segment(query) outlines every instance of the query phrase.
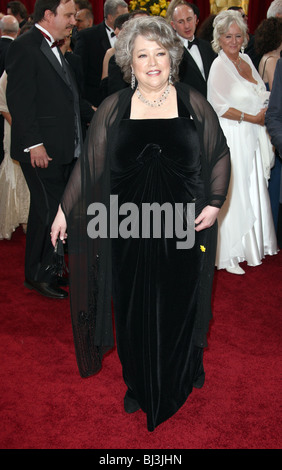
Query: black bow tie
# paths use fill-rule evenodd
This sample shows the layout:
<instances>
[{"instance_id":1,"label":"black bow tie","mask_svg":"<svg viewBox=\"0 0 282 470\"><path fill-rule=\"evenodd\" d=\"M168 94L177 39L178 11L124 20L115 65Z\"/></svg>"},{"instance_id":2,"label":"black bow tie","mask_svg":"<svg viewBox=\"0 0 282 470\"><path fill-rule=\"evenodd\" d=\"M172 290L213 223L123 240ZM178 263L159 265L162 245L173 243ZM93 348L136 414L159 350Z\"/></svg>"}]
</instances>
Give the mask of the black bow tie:
<instances>
[{"instance_id":1,"label":"black bow tie","mask_svg":"<svg viewBox=\"0 0 282 470\"><path fill-rule=\"evenodd\" d=\"M198 41L197 38L195 38L191 41L188 40L188 46L187 46L189 50L193 45L198 45Z\"/></svg>"},{"instance_id":2,"label":"black bow tie","mask_svg":"<svg viewBox=\"0 0 282 470\"><path fill-rule=\"evenodd\" d=\"M61 47L65 42L65 40L63 39L55 41L54 41L51 46L51 48L56 47Z\"/></svg>"},{"instance_id":3,"label":"black bow tie","mask_svg":"<svg viewBox=\"0 0 282 470\"><path fill-rule=\"evenodd\" d=\"M64 39L60 39L62 40L58 40L54 41L51 45L51 48L56 47L61 47L64 43L65 42ZM44 31L40 30L41 34L50 42L52 42L50 36L47 35Z\"/></svg>"}]
</instances>

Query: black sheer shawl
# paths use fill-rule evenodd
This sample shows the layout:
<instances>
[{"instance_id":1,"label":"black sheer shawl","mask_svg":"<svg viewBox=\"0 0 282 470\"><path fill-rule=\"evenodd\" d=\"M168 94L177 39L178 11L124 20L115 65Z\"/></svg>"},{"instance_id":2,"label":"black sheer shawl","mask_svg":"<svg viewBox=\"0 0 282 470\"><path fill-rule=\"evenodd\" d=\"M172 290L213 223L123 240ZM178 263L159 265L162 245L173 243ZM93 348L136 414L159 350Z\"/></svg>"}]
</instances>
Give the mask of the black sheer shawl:
<instances>
[{"instance_id":1,"label":"black sheer shawl","mask_svg":"<svg viewBox=\"0 0 282 470\"><path fill-rule=\"evenodd\" d=\"M106 207L109 221L110 209L110 160L120 121L123 117L134 92L128 88L106 98L96 112L88 130L83 152L73 171L63 196L61 204L67 220L69 269L70 273L70 295L71 315L76 355L80 376L87 377L94 374L100 370L103 356L114 344L111 299L111 247L110 238L91 239L87 233L87 226L91 218L86 212L92 202L100 202ZM205 183L206 197L208 204L219 207L223 204L227 192L230 174L230 164L229 151L216 114L204 97L187 86L179 83L176 86L177 92L193 118L198 131L201 148L202 175ZM211 294L216 242L216 235L212 235L213 241L207 260L206 278L201 282L206 293L199 306L198 325L199 336L194 341L200 346L205 345L203 331L207 331L211 313L209 305ZM216 234L215 227L210 233ZM209 236L209 228L205 235Z\"/></svg>"}]
</instances>

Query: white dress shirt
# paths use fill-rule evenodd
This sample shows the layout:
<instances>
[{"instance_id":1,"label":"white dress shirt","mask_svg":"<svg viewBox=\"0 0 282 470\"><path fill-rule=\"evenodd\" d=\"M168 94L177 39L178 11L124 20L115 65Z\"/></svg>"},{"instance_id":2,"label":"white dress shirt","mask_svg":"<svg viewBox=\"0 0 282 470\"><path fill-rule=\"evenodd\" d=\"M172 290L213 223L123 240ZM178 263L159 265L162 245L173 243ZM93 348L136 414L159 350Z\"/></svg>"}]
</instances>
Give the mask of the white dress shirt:
<instances>
[{"instance_id":1,"label":"white dress shirt","mask_svg":"<svg viewBox=\"0 0 282 470\"><path fill-rule=\"evenodd\" d=\"M106 31L112 48L113 47L114 47L116 40L117 39L116 36L113 36L112 38L112 33L114 33L114 30L111 28L105 23Z\"/></svg>"},{"instance_id":2,"label":"white dress shirt","mask_svg":"<svg viewBox=\"0 0 282 470\"><path fill-rule=\"evenodd\" d=\"M206 79L204 69L202 60L200 52L197 45L193 45L189 50L188 45L188 39L186 39L178 35L184 46L191 55L196 63L204 79ZM194 35L193 37L192 41L194 39Z\"/></svg>"}]
</instances>

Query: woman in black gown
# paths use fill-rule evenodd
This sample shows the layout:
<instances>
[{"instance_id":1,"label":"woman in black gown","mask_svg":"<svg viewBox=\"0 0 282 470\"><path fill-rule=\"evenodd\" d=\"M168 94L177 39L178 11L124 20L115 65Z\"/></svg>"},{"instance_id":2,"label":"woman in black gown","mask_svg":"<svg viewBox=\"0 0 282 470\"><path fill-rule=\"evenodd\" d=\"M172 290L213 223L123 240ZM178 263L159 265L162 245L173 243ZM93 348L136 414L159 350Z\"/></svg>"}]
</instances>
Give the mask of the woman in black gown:
<instances>
[{"instance_id":1,"label":"woman in black gown","mask_svg":"<svg viewBox=\"0 0 282 470\"><path fill-rule=\"evenodd\" d=\"M124 400L125 411L131 413L141 408L147 415L147 426L150 431L174 414L183 404L194 387L200 387L204 384L203 354L211 313L211 299L216 243L216 216L225 199L230 175L229 150L213 109L199 93L177 82L178 65L181 59L183 48L170 26L162 18L149 17L131 20L125 24L116 44L116 59L131 87L108 97L100 106L90 126L83 154L73 172L52 228L51 236L54 246L58 236L63 240L68 226L68 243L72 321L78 366L82 376L86 377L100 370L103 354L113 346L111 307L111 295L114 307L117 346L127 390ZM147 227L141 215L145 204L175 207L177 203L183 203L183 207L196 207L193 222L194 247L180 249L176 232L169 238L164 213L158 220L162 231L158 238L151 229L145 236ZM131 210L121 213L128 203L140 210L134 221ZM105 216L98 225L95 209L105 207ZM108 221L106 236L100 227ZM113 229L113 220L118 222L119 232ZM189 214L184 212L189 227ZM119 210L112 213L117 203ZM111 195L117 196L114 203Z\"/></svg>"}]
</instances>

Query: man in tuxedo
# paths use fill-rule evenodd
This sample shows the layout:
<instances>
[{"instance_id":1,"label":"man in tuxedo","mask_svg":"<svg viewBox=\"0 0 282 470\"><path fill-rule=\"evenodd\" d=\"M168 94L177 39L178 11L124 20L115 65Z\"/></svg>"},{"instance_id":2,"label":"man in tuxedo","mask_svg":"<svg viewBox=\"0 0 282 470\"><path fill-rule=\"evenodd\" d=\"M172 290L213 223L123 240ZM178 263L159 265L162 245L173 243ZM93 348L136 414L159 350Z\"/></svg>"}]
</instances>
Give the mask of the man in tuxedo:
<instances>
[{"instance_id":1,"label":"man in tuxedo","mask_svg":"<svg viewBox=\"0 0 282 470\"><path fill-rule=\"evenodd\" d=\"M19 24L16 18L12 15L7 15L2 17L0 21L1 36L0 39L0 76L2 75L5 69L5 64L6 54L9 46L12 41L17 37L19 29Z\"/></svg>"},{"instance_id":2,"label":"man in tuxedo","mask_svg":"<svg viewBox=\"0 0 282 470\"><path fill-rule=\"evenodd\" d=\"M91 4L90 3L88 7L88 2L84 5L82 1L81 4L81 8L79 8L79 4L75 1L76 13L76 25L73 29L72 31L71 42L70 46L73 51L75 46L75 45L78 33L78 32L83 30L84 29L92 27L94 23L94 17Z\"/></svg>"},{"instance_id":3,"label":"man in tuxedo","mask_svg":"<svg viewBox=\"0 0 282 470\"><path fill-rule=\"evenodd\" d=\"M115 18L120 15L128 12L128 4L123 0L106 0L104 7L104 16L105 20L101 23L95 26L83 30L78 33L74 50L74 53L81 56L83 65L85 83L84 92L84 96L90 103L96 107L100 104L101 100L100 84L101 80L104 55L109 48L113 47L115 42L114 25Z\"/></svg>"},{"instance_id":4,"label":"man in tuxedo","mask_svg":"<svg viewBox=\"0 0 282 470\"><path fill-rule=\"evenodd\" d=\"M180 65L179 74L180 81L188 84L197 90L206 97L207 95L207 81L210 68L212 63L216 56L209 42L199 38L195 38L195 33L199 18L198 19L199 12L198 8L193 4L188 3L183 0L172 0L168 12L170 16L172 26L183 43L184 49L183 59Z\"/></svg>"},{"instance_id":5,"label":"man in tuxedo","mask_svg":"<svg viewBox=\"0 0 282 470\"><path fill-rule=\"evenodd\" d=\"M92 27L93 25L94 18L92 10L91 10L84 8L85 9L78 10L76 14L76 28L78 32L84 30L84 29Z\"/></svg>"},{"instance_id":6,"label":"man in tuxedo","mask_svg":"<svg viewBox=\"0 0 282 470\"><path fill-rule=\"evenodd\" d=\"M12 117L11 138L11 155L19 161L30 191L31 198L26 241L25 268L25 286L51 298L61 299L67 297L67 292L59 287L64 280L52 274L49 268L52 263L53 249L50 239L50 229L66 184L76 158L80 156L82 140L79 113L79 97L72 72L61 52L57 41L69 35L75 23L75 9L73 0L37 0L34 9L34 25L30 30L13 41L9 48L6 59L6 70L8 75L7 94L7 103Z\"/></svg>"},{"instance_id":7,"label":"man in tuxedo","mask_svg":"<svg viewBox=\"0 0 282 470\"><path fill-rule=\"evenodd\" d=\"M6 55L8 48L11 42L17 37L19 29L19 24L16 18L12 15L7 15L2 17L0 21L0 28L1 32L0 43L0 78L5 70L5 65ZM4 156L3 140L4 134L4 119L2 115L0 115L0 165L3 160Z\"/></svg>"}]
</instances>

